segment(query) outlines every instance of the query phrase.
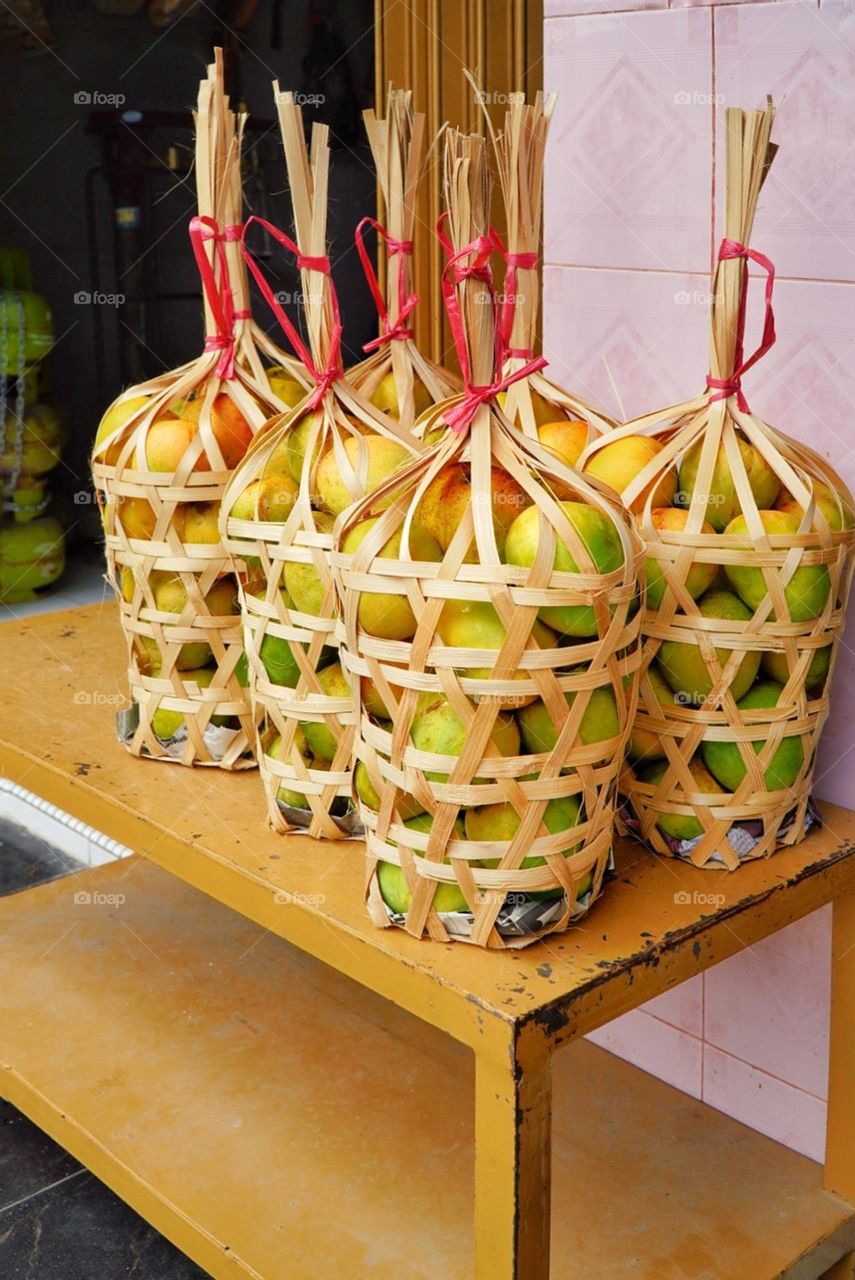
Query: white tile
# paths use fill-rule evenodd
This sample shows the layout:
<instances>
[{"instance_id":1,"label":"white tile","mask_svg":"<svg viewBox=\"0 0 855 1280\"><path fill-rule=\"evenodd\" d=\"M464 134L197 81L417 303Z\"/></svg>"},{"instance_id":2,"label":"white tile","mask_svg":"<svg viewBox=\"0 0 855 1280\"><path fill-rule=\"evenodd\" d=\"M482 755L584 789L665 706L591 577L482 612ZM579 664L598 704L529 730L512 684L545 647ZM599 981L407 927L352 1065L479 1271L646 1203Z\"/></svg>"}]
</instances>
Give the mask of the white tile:
<instances>
[{"instance_id":1,"label":"white tile","mask_svg":"<svg viewBox=\"0 0 855 1280\"><path fill-rule=\"evenodd\" d=\"M0 816L12 821L52 848L59 850L82 864L88 864L89 853L87 836L80 831L68 828L54 817L18 796L0 788Z\"/></svg>"},{"instance_id":2,"label":"white tile","mask_svg":"<svg viewBox=\"0 0 855 1280\"><path fill-rule=\"evenodd\" d=\"M685 1031L698 1038L703 1037L704 975L697 975L643 1005L642 1010L680 1030Z\"/></svg>"},{"instance_id":3,"label":"white tile","mask_svg":"<svg viewBox=\"0 0 855 1280\"><path fill-rule=\"evenodd\" d=\"M827 1093L828 1053L828 1020L831 974L830 907L825 907L709 970L706 975L705 1036L707 1043L802 1090L824 1099Z\"/></svg>"},{"instance_id":4,"label":"white tile","mask_svg":"<svg viewBox=\"0 0 855 1280\"><path fill-rule=\"evenodd\" d=\"M823 1161L826 1123L826 1104L813 1096L778 1080L731 1056L707 1045L704 1052L703 1102L815 1161Z\"/></svg>"},{"instance_id":5,"label":"white tile","mask_svg":"<svg viewBox=\"0 0 855 1280\"><path fill-rule=\"evenodd\" d=\"M710 284L708 276L652 272L580 269L548 265L544 270L543 289L544 353L549 361L546 375L615 418L632 417L690 398L702 391L708 366Z\"/></svg>"},{"instance_id":6,"label":"white tile","mask_svg":"<svg viewBox=\"0 0 855 1280\"><path fill-rule=\"evenodd\" d=\"M766 94L772 95L777 111L772 137L781 146L762 189L752 243L773 259L780 276L832 280L855 280L855 214L852 197L855 163L852 140L855 129L855 14L850 0L818 6L814 3L739 4L715 7L716 92L724 106L763 107ZM724 189L723 108L718 113L717 191ZM720 201L716 213L720 230L722 214Z\"/></svg>"},{"instance_id":7,"label":"white tile","mask_svg":"<svg viewBox=\"0 0 855 1280\"><path fill-rule=\"evenodd\" d=\"M711 244L712 128L712 22L710 9L666 10L552 18L544 27L544 84L560 93L550 133L545 172L545 261L570 265L627 267L658 270L709 271Z\"/></svg>"},{"instance_id":8,"label":"white tile","mask_svg":"<svg viewBox=\"0 0 855 1280\"><path fill-rule=\"evenodd\" d=\"M565 17L574 15L631 10L635 11L668 8L668 0L545 0L544 11L546 19Z\"/></svg>"},{"instance_id":9,"label":"white tile","mask_svg":"<svg viewBox=\"0 0 855 1280\"><path fill-rule=\"evenodd\" d=\"M105 865L117 860L118 855L104 848L90 838L87 840L88 850L88 861L90 866L95 867Z\"/></svg>"},{"instance_id":10,"label":"white tile","mask_svg":"<svg viewBox=\"0 0 855 1280\"><path fill-rule=\"evenodd\" d=\"M77 606L81 606L96 603L100 603L114 598L114 590L100 577L99 577L88 583L82 583L71 586L63 593Z\"/></svg>"},{"instance_id":11,"label":"white tile","mask_svg":"<svg viewBox=\"0 0 855 1280\"><path fill-rule=\"evenodd\" d=\"M688 1094L700 1098L702 1085L702 1044L700 1040L638 1009L623 1015L587 1036L591 1041Z\"/></svg>"}]
</instances>

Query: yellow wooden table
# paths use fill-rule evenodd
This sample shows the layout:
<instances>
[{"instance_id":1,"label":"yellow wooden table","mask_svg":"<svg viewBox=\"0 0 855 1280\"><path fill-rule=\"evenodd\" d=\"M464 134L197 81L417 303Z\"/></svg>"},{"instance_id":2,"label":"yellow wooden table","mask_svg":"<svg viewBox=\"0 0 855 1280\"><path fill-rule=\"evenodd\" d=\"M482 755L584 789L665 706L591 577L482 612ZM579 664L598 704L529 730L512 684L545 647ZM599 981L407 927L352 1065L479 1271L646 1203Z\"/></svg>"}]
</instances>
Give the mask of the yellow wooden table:
<instances>
[{"instance_id":1,"label":"yellow wooden table","mask_svg":"<svg viewBox=\"0 0 855 1280\"><path fill-rule=\"evenodd\" d=\"M466 946L418 942L398 931L373 929L361 904L362 856L358 842L324 845L266 830L258 778L134 760L116 745L112 713L124 685L118 624L112 606L94 607L0 627L5 692L0 707L0 773L127 845L139 856L0 900L0 1091L213 1275L278 1280L403 1280L451 1277L504 1280L814 1279L851 1276L855 1239L855 818L845 809L823 806L824 826L799 847L732 875L701 872L619 842L616 879L582 926L520 953L487 954ZM825 1170L584 1042L578 1037L832 900L835 906L828 1150Z\"/></svg>"}]
</instances>

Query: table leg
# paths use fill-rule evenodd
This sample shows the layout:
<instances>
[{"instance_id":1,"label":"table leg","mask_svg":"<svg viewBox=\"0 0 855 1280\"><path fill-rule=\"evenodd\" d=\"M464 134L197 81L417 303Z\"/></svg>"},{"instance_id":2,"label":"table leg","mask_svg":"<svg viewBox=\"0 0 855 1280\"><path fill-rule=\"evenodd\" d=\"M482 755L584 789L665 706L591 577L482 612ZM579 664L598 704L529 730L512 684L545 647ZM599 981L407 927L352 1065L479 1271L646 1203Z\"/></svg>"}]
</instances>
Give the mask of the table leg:
<instances>
[{"instance_id":1,"label":"table leg","mask_svg":"<svg viewBox=\"0 0 855 1280\"><path fill-rule=\"evenodd\" d=\"M831 1268L822 1274L821 1280L855 1280L855 1253L849 1253L842 1258Z\"/></svg>"},{"instance_id":2,"label":"table leg","mask_svg":"<svg viewBox=\"0 0 855 1280\"><path fill-rule=\"evenodd\" d=\"M831 1008L828 1108L825 1166L825 1185L827 1189L855 1204L855 1074L855 892L851 891L833 902Z\"/></svg>"},{"instance_id":3,"label":"table leg","mask_svg":"<svg viewBox=\"0 0 855 1280\"><path fill-rule=\"evenodd\" d=\"M513 1027L504 1027L476 1055L475 1152L475 1280L548 1280L551 1182L551 1061L549 1051L540 1043L523 1048Z\"/></svg>"}]
</instances>

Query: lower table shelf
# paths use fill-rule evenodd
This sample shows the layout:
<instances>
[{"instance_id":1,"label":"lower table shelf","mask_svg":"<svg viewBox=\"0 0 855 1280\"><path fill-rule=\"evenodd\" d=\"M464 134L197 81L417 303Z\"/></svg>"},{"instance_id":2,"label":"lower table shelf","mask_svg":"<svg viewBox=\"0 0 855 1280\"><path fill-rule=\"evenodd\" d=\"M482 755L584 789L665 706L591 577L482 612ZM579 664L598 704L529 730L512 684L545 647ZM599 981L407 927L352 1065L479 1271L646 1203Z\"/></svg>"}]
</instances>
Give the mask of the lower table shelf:
<instances>
[{"instance_id":1,"label":"lower table shelf","mask_svg":"<svg viewBox=\"0 0 855 1280\"><path fill-rule=\"evenodd\" d=\"M273 1280L468 1280L472 1273L473 1057L464 1047L159 869L134 857L0 900L0 1091L214 1276ZM853 1209L822 1190L820 1167L582 1041L555 1057L552 1280L719 1280L815 1277L855 1243Z\"/></svg>"}]
</instances>

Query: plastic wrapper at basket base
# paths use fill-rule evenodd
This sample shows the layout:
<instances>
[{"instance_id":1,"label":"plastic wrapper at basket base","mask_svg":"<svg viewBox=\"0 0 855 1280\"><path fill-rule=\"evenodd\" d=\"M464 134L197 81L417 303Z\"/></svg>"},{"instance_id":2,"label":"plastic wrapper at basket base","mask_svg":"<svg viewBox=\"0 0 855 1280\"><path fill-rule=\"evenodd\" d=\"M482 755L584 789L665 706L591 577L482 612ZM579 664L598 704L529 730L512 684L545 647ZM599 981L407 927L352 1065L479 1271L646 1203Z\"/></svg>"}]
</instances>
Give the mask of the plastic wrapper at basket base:
<instances>
[{"instance_id":1,"label":"plastic wrapper at basket base","mask_svg":"<svg viewBox=\"0 0 855 1280\"><path fill-rule=\"evenodd\" d=\"M699 866L729 869L801 840L817 817L810 794L820 734L829 712L831 684L845 619L855 548L852 498L838 476L818 454L768 426L747 408L741 378L774 341L773 264L747 245L759 190L774 152L769 143L772 105L764 112L727 111L727 235L721 247L713 292L711 370L706 393L693 401L640 418L588 447L586 460L605 444L642 433L654 436L662 448L622 493L627 504L644 502L640 526L647 543L647 605L642 617L645 669L623 782L626 826L657 852L682 856ZM760 348L746 359L743 350L749 260L766 272L766 315ZM674 493L675 507L663 506L662 494Z\"/></svg>"},{"instance_id":2,"label":"plastic wrapper at basket base","mask_svg":"<svg viewBox=\"0 0 855 1280\"><path fill-rule=\"evenodd\" d=\"M610 859L617 777L634 702L639 653L636 573L641 563L642 546L620 510L606 496L512 427L494 407L480 408L467 439L450 433L437 447L346 513L338 532L334 566L343 602L342 661L361 700L356 746L356 787L368 846L368 906L377 925L402 924L410 933L495 947L521 946L568 926L597 898ZM418 562L406 554L419 540L419 505L435 477L459 460L471 466L471 502L442 560ZM491 514L497 468L512 479L521 507L538 511L539 551L530 568L518 568L502 560ZM600 575L581 536L548 486L572 490L603 537L619 549L620 567ZM410 639L394 641L370 634L360 623L361 607L385 598L406 598L416 626ZM444 617L474 608L505 630L501 644L443 644ZM537 623L537 614L553 608L582 623L574 644ZM551 567L556 539L571 551L580 572L557 572ZM526 755L516 715L531 707L527 744L544 746ZM355 553L347 540L364 520L377 518ZM402 549L392 559L380 553L399 532ZM427 431L454 402L446 402L428 415ZM376 499L394 497L387 511Z\"/></svg>"}]
</instances>

